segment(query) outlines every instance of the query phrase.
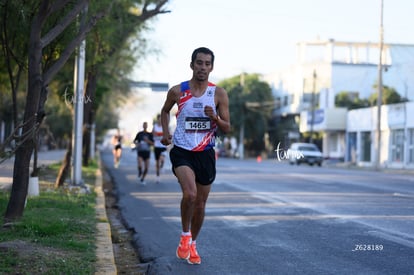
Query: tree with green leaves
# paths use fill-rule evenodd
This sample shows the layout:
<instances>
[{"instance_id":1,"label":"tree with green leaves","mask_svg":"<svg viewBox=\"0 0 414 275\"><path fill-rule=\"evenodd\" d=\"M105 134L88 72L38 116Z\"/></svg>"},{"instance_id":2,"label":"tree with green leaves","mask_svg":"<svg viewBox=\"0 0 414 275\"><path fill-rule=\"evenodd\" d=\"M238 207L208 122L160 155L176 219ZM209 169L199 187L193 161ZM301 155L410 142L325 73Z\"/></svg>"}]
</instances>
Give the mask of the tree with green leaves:
<instances>
[{"instance_id":1,"label":"tree with green leaves","mask_svg":"<svg viewBox=\"0 0 414 275\"><path fill-rule=\"evenodd\" d=\"M157 15L170 12L162 8L168 1L164 0L162 1L147 1L140 5L131 5L132 1L125 1L120 5L111 9L108 15L102 20L98 22L97 26L93 30L87 41L87 50L88 62L87 64L85 98L90 99L85 103L84 116L83 139L83 164L87 167L91 148L90 147L90 129L95 123L95 114L98 106L105 94L116 89L117 93L112 93L111 98L116 101L121 99L118 95L124 95L129 92L129 81L126 77L132 69L140 55L144 55L147 51L146 39L142 35L142 31L147 29L148 21Z\"/></svg>"},{"instance_id":2,"label":"tree with green leaves","mask_svg":"<svg viewBox=\"0 0 414 275\"><path fill-rule=\"evenodd\" d=\"M13 131L9 130L15 127L23 115L17 110L24 108L24 98L25 94L20 87L26 86L27 68L27 55L28 41L30 26L30 19L29 15L31 11L31 5L25 4L21 1L0 1L0 40L2 51L0 61L0 91L1 99L0 120L6 124L5 130L8 137L5 142L1 144L0 155L2 159L10 157L15 151L6 152L6 147L13 143L13 138L17 133L17 128Z\"/></svg>"},{"instance_id":3,"label":"tree with green leaves","mask_svg":"<svg viewBox=\"0 0 414 275\"><path fill-rule=\"evenodd\" d=\"M265 150L265 133L267 133L268 129L269 120L275 105L274 99L272 95L270 86L265 82L260 80L258 74L243 74L222 81L218 84L227 90L229 97L229 107L232 124L232 134L238 137L238 134L244 125L245 148L256 155Z\"/></svg>"},{"instance_id":4,"label":"tree with green leaves","mask_svg":"<svg viewBox=\"0 0 414 275\"><path fill-rule=\"evenodd\" d=\"M404 98L397 92L395 88L385 85L383 86L382 95L382 104L392 104L405 102L408 100ZM376 106L377 102L378 94L378 92L374 92L376 93L372 93L368 100L371 106ZM375 85L374 88L377 88L377 85Z\"/></svg>"},{"instance_id":5,"label":"tree with green leaves","mask_svg":"<svg viewBox=\"0 0 414 275\"><path fill-rule=\"evenodd\" d=\"M57 1L53 2L45 0L40 2L34 1L23 2L17 1L5 1L5 5L8 9L3 12L12 18L16 11L10 8L9 3L14 3L19 2L24 7L28 6L32 9L27 9L26 19L28 23L28 36L26 36L28 48L26 58L22 57L23 60L27 59L27 91L23 117L23 122L17 126L21 134L15 138L16 144L15 159L13 173L13 182L10 199L6 210L5 217L5 222L11 222L21 217L23 213L25 201L27 194L29 175L29 165L36 143L36 135L45 115L44 107L47 97L49 83L70 57L76 47L85 37L92 27L96 24L96 20L103 16L103 12L89 21L85 28L77 33L65 48L58 52L53 51L53 43L65 29L73 23L77 17L77 15L87 7L88 1L77 1L75 4L70 1ZM53 53L59 55L59 58L54 57ZM24 42L24 37L19 39ZM48 19L55 22L52 24ZM43 55L48 52L50 55ZM17 10L18 14L22 10ZM55 16L59 14L62 16Z\"/></svg>"},{"instance_id":6,"label":"tree with green leaves","mask_svg":"<svg viewBox=\"0 0 414 275\"><path fill-rule=\"evenodd\" d=\"M363 108L377 105L378 91L372 93L368 99L363 99L359 98L358 93L354 92L342 91L335 96L335 107L345 107L351 110L359 108ZM384 84L382 94L382 104L391 104L405 102L408 100L404 98L393 88L385 85ZM377 85L374 85L373 89L377 89Z\"/></svg>"},{"instance_id":7,"label":"tree with green leaves","mask_svg":"<svg viewBox=\"0 0 414 275\"><path fill-rule=\"evenodd\" d=\"M45 105L48 96L50 83L73 55L74 51L101 19L108 15L115 5L123 5L131 9L140 7L143 14L146 13L147 18L159 14L163 6L169 0L127 1L129 0L117 1L103 0L89 5L89 0L43 0L39 1L3 0L0 4L2 19L2 35L7 32L7 36L2 37L2 47L6 62L13 59L16 64L12 64L13 74L9 74L11 87L21 82L17 78L21 76L18 72L21 61L27 74L27 81L25 105L21 123L16 123L19 135L15 136L16 145L12 191L5 215L5 222L11 222L20 218L23 213L28 185L30 159L35 148L37 132L46 114ZM11 25L19 22L8 23L12 19L19 18L28 24L21 29L27 32L16 32ZM13 55L17 53L17 45L24 45L25 41L27 52L18 57ZM77 19L82 12L85 16L85 22L80 29ZM16 44L9 43L11 34L17 34Z\"/></svg>"},{"instance_id":8,"label":"tree with green leaves","mask_svg":"<svg viewBox=\"0 0 414 275\"><path fill-rule=\"evenodd\" d=\"M338 107L344 107L349 109L350 110L360 108L368 107L370 105L369 104L368 100L359 98L357 93L351 92L343 91L338 93L335 97L335 106Z\"/></svg>"},{"instance_id":9,"label":"tree with green leaves","mask_svg":"<svg viewBox=\"0 0 414 275\"><path fill-rule=\"evenodd\" d=\"M129 81L126 77L132 69L139 57L137 54L145 54L147 49L145 39L141 36L142 30L147 28L147 22L156 15L169 12L162 7L168 2L167 1L154 1L151 10L149 7L148 2L142 6L131 5L131 1L126 1L121 5L114 6L104 19L100 20L89 36L86 43L87 46L86 51L87 60L86 69L84 114L83 121L83 139L82 162L85 167L89 164L90 151L95 149L91 147L91 128L96 126L97 132L102 132L103 124L106 127L114 128L118 127L117 122L118 120L114 111L108 112L115 109L116 103L120 103L129 91ZM62 186L69 173L70 167L71 152L72 147L68 145L68 150L59 171L55 186L58 187ZM97 113L104 115L109 119L110 123L98 124L95 123ZM99 112L99 106L105 105L105 112ZM110 96L111 101L103 101ZM139 45L139 48L132 45ZM61 87L61 91L65 87Z\"/></svg>"}]
</instances>

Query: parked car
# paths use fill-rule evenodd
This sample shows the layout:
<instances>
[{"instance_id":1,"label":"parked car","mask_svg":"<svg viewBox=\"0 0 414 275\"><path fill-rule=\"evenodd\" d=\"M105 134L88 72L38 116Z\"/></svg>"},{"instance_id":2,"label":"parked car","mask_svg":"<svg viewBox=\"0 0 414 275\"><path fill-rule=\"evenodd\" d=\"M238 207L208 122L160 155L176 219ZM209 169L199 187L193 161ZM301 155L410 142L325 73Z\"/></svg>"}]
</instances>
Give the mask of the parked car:
<instances>
[{"instance_id":1,"label":"parked car","mask_svg":"<svg viewBox=\"0 0 414 275\"><path fill-rule=\"evenodd\" d=\"M312 166L312 165L317 164L315 165L321 166L323 161L323 157L322 153L315 144L309 143L293 143L290 147L287 152L289 160L289 163L293 165L294 164L298 165L302 163L306 163Z\"/></svg>"}]
</instances>

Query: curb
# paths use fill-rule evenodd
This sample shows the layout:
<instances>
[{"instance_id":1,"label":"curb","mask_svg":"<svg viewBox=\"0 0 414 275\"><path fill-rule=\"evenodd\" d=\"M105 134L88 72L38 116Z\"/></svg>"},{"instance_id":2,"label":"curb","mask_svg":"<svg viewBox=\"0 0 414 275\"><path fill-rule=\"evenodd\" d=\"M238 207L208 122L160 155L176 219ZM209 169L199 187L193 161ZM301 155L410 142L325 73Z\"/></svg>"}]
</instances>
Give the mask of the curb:
<instances>
[{"instance_id":1,"label":"curb","mask_svg":"<svg viewBox=\"0 0 414 275\"><path fill-rule=\"evenodd\" d=\"M95 191L97 195L96 200L96 211L97 225L96 248L96 256L97 260L95 270L95 274L112 274L116 275L117 271L115 261L113 250L111 235L111 229L110 224L107 217L105 205L105 197L104 193L102 189L103 183L102 179L101 164L99 159L98 163L99 167L96 173Z\"/></svg>"}]
</instances>

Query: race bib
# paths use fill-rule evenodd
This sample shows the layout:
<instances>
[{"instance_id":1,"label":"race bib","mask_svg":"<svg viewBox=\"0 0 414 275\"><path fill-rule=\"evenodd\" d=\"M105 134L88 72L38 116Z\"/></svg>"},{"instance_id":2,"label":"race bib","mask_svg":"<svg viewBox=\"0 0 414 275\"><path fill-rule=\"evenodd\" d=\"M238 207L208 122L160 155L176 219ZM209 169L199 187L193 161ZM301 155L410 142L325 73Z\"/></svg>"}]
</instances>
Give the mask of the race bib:
<instances>
[{"instance_id":1,"label":"race bib","mask_svg":"<svg viewBox=\"0 0 414 275\"><path fill-rule=\"evenodd\" d=\"M185 130L188 131L207 131L211 129L211 122L210 118L206 117L186 117L185 122Z\"/></svg>"}]
</instances>

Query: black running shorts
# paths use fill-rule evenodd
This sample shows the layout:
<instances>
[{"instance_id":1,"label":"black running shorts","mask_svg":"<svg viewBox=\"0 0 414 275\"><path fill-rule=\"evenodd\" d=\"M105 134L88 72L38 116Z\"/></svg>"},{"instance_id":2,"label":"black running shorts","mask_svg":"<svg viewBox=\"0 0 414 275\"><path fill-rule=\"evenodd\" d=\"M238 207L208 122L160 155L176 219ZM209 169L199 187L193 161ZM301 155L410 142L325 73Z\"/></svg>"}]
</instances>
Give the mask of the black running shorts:
<instances>
[{"instance_id":1,"label":"black running shorts","mask_svg":"<svg viewBox=\"0 0 414 275\"><path fill-rule=\"evenodd\" d=\"M154 152L156 161L157 160L159 160L162 153L166 151L166 148L164 147L154 147Z\"/></svg>"},{"instance_id":2,"label":"black running shorts","mask_svg":"<svg viewBox=\"0 0 414 275\"><path fill-rule=\"evenodd\" d=\"M140 157L144 160L146 160L150 158L150 151L139 151L139 149L137 153L138 157Z\"/></svg>"},{"instance_id":3,"label":"black running shorts","mask_svg":"<svg viewBox=\"0 0 414 275\"><path fill-rule=\"evenodd\" d=\"M189 151L176 146L174 146L170 152L170 158L174 174L175 174L174 168L181 166L187 166L191 168L194 172L196 177L196 182L197 182L203 185L207 185L212 184L215 179L216 175L216 165L215 152L214 148L209 149L205 151L196 152L194 151Z\"/></svg>"}]
</instances>

